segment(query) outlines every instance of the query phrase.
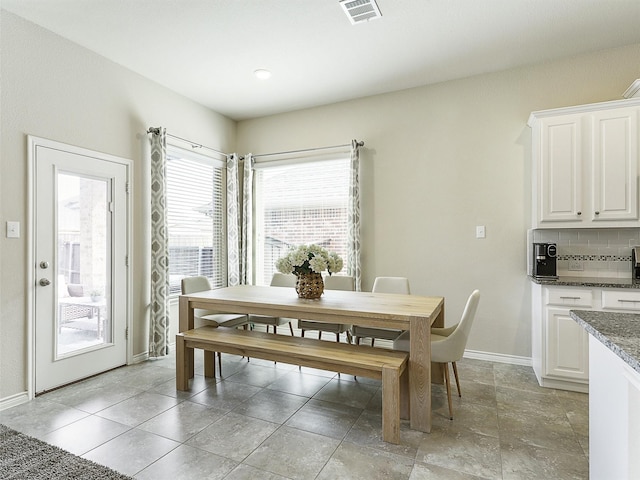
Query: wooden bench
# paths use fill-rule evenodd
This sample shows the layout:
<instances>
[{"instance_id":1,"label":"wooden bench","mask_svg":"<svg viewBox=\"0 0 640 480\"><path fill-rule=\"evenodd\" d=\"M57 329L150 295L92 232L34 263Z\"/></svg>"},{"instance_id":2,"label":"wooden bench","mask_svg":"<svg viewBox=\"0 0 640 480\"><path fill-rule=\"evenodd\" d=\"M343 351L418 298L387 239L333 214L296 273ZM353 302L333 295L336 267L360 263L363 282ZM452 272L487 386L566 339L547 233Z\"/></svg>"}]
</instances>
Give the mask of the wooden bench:
<instances>
[{"instance_id":1,"label":"wooden bench","mask_svg":"<svg viewBox=\"0 0 640 480\"><path fill-rule=\"evenodd\" d=\"M258 332L206 326L176 334L176 375L177 389L182 391L189 390L189 379L193 377L193 349L205 349L205 376L215 376L215 364L212 352L220 352L281 362L382 380L382 431L384 441L397 444L400 440L400 418L401 408L408 411L408 391L408 377L405 373L408 361L408 353L378 348ZM402 376L403 404L401 406L401 378ZM403 417L409 413L403 410Z\"/></svg>"}]
</instances>

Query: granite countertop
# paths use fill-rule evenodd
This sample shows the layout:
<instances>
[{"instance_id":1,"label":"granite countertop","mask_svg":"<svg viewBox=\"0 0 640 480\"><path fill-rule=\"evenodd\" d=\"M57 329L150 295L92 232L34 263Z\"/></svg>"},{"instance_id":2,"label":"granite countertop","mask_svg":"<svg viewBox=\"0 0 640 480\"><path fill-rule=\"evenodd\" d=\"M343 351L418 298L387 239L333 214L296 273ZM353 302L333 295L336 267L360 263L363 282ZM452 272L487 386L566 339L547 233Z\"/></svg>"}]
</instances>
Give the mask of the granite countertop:
<instances>
[{"instance_id":1,"label":"granite countertop","mask_svg":"<svg viewBox=\"0 0 640 480\"><path fill-rule=\"evenodd\" d=\"M561 276L556 279L550 278L534 277L530 275L529 277L533 282L541 285L554 286L573 286L588 287L611 288L619 288L640 289L640 279L635 279L630 277L624 278L590 277L583 277Z\"/></svg>"},{"instance_id":2,"label":"granite countertop","mask_svg":"<svg viewBox=\"0 0 640 480\"><path fill-rule=\"evenodd\" d=\"M640 314L606 312L596 311L570 310L570 315L575 321L635 370L640 373Z\"/></svg>"}]
</instances>

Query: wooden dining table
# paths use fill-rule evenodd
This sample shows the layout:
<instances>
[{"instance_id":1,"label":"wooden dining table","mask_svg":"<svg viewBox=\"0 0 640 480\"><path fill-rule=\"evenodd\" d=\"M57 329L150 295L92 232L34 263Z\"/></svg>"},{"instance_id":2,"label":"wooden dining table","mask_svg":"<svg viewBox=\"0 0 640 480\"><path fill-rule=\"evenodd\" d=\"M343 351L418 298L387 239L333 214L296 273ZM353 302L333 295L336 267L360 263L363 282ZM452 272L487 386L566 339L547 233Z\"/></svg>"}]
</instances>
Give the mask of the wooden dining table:
<instances>
[{"instance_id":1,"label":"wooden dining table","mask_svg":"<svg viewBox=\"0 0 640 480\"><path fill-rule=\"evenodd\" d=\"M326 290L319 300L300 299L293 288L241 285L182 295L179 301L179 332L194 329L194 308L204 309L212 312L263 315L289 318L314 320L331 323L368 326L410 331L409 374L409 415L411 428L419 431L431 432L431 354L430 327L444 327L444 298L439 296L427 296ZM193 371L193 349L186 360Z\"/></svg>"}]
</instances>

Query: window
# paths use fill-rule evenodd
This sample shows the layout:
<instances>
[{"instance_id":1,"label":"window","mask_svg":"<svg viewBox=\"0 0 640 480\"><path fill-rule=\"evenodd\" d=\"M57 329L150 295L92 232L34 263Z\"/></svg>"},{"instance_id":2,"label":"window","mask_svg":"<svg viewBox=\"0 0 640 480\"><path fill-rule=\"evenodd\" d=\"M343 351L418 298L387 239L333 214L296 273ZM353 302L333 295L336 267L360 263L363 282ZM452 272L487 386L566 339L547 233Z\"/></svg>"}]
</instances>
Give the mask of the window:
<instances>
[{"instance_id":1,"label":"window","mask_svg":"<svg viewBox=\"0 0 640 480\"><path fill-rule=\"evenodd\" d=\"M169 258L170 294L180 293L180 281L183 277L201 275L206 276L214 287L226 286L226 241L224 191L224 163L209 157L168 145L167 155L166 181Z\"/></svg>"},{"instance_id":2,"label":"window","mask_svg":"<svg viewBox=\"0 0 640 480\"><path fill-rule=\"evenodd\" d=\"M315 243L335 252L343 258L346 269L348 238L348 211L350 166L349 158L342 159L269 166L268 162L256 164L255 185L256 276L256 285L268 285L275 270L275 261L293 245Z\"/></svg>"}]
</instances>

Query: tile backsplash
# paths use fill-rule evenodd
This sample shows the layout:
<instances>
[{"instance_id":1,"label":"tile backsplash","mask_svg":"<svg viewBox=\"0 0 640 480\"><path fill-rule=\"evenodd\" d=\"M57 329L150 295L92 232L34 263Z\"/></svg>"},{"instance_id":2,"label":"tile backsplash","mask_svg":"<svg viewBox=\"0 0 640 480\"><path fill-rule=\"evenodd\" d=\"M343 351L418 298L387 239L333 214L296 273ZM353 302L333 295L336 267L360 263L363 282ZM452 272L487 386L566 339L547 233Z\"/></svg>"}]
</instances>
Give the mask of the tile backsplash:
<instances>
[{"instance_id":1,"label":"tile backsplash","mask_svg":"<svg viewBox=\"0 0 640 480\"><path fill-rule=\"evenodd\" d=\"M531 230L528 235L529 243L557 243L557 272L559 276L622 277L631 277L631 247L640 245L640 229L634 228L604 228L602 229L543 229ZM531 254L530 246L527 251Z\"/></svg>"}]
</instances>

